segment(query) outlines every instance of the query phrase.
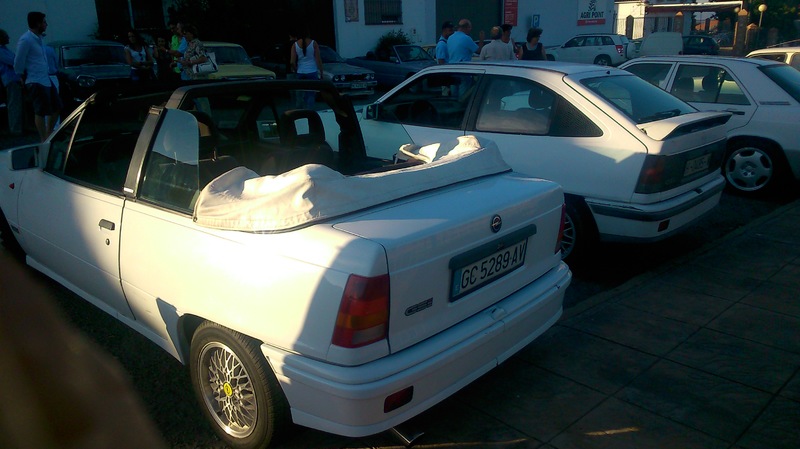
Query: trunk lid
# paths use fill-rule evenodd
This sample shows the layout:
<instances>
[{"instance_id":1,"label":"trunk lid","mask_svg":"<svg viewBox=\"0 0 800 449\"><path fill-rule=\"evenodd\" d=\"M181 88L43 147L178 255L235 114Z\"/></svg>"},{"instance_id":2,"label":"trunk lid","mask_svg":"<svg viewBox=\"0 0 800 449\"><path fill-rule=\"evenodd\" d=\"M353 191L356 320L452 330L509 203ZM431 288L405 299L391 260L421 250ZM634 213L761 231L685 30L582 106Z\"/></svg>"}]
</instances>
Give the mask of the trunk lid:
<instances>
[{"instance_id":1,"label":"trunk lid","mask_svg":"<svg viewBox=\"0 0 800 449\"><path fill-rule=\"evenodd\" d=\"M392 354L434 335L490 307L560 264L560 256L555 249L560 224L563 195L560 186L548 181L524 177L514 172L482 178L438 189L435 193L420 194L394 205L347 217L346 221L335 223L334 228L377 242L385 248L390 276L389 345ZM485 276L488 280L481 284L480 276Z\"/></svg>"}]
</instances>

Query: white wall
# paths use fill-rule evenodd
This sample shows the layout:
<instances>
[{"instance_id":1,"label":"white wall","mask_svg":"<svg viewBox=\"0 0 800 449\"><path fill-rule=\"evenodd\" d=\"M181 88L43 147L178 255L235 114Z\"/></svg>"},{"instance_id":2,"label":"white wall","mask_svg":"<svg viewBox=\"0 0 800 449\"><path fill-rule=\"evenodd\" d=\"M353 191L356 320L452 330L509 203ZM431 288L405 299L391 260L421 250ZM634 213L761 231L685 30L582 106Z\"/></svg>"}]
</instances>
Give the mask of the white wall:
<instances>
[{"instance_id":1,"label":"white wall","mask_svg":"<svg viewBox=\"0 0 800 449\"><path fill-rule=\"evenodd\" d=\"M31 11L38 11L45 14L48 25L46 33L45 42L69 39L92 39L91 35L97 31L98 22L94 0L27 0L23 1L5 0L0 0L2 13L0 17L0 27L8 32L10 39L9 47L14 51L19 37L28 30L27 21L27 14Z\"/></svg>"},{"instance_id":2,"label":"white wall","mask_svg":"<svg viewBox=\"0 0 800 449\"><path fill-rule=\"evenodd\" d=\"M579 0L518 0L518 25L512 29L512 39L518 42L524 42L534 14L539 14L539 28L542 28L543 32L540 40L545 47L560 45L564 43L570 38L578 34L593 33L612 33L615 19L615 9L614 0L597 0L598 9L604 13L605 23L600 25L592 25L578 26Z\"/></svg>"},{"instance_id":3,"label":"white wall","mask_svg":"<svg viewBox=\"0 0 800 449\"><path fill-rule=\"evenodd\" d=\"M365 25L364 10L364 0L358 0L359 22L345 22L344 1L336 0L334 4L334 22L338 53L345 58L363 56L369 51L374 50L379 38L388 32L395 30L401 30L412 38L413 43L422 44L435 43L438 38L438 27L435 23L435 0L407 0L403 2L403 24L391 25Z\"/></svg>"}]
</instances>

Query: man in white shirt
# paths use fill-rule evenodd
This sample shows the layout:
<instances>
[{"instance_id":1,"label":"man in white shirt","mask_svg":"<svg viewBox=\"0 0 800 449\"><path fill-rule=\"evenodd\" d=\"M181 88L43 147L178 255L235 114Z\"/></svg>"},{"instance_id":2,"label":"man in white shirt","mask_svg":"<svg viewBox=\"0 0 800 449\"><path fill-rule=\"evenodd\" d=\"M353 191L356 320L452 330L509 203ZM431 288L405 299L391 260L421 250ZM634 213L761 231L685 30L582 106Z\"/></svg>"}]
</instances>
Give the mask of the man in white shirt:
<instances>
[{"instance_id":1,"label":"man in white shirt","mask_svg":"<svg viewBox=\"0 0 800 449\"><path fill-rule=\"evenodd\" d=\"M500 26L496 26L491 29L491 42L483 47L480 52L480 60L512 60L516 59L514 53L509 46L501 40L503 32Z\"/></svg>"}]
</instances>

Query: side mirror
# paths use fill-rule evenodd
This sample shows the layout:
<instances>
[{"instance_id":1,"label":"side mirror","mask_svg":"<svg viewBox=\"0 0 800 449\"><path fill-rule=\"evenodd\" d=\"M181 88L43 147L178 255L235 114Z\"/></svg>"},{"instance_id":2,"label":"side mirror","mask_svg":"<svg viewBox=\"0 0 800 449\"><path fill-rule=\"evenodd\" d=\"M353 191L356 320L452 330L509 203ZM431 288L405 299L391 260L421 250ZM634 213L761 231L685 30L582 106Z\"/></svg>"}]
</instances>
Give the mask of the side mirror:
<instances>
[{"instance_id":1,"label":"side mirror","mask_svg":"<svg viewBox=\"0 0 800 449\"><path fill-rule=\"evenodd\" d=\"M379 113L379 103L372 103L374 104L367 105L364 110L364 120L377 120Z\"/></svg>"},{"instance_id":2,"label":"side mirror","mask_svg":"<svg viewBox=\"0 0 800 449\"><path fill-rule=\"evenodd\" d=\"M11 154L12 170L21 170L33 168L39 166L38 155L39 157L39 146L36 145L13 150Z\"/></svg>"}]
</instances>

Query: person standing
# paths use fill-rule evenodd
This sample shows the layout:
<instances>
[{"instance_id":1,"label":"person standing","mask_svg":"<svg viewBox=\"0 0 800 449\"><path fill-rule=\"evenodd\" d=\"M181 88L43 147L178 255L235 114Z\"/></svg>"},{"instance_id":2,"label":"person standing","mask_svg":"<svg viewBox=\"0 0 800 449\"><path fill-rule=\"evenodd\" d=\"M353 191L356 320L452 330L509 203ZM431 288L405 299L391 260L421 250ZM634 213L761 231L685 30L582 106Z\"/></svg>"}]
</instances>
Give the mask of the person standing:
<instances>
[{"instance_id":1,"label":"person standing","mask_svg":"<svg viewBox=\"0 0 800 449\"><path fill-rule=\"evenodd\" d=\"M514 26L508 24L501 25L502 32L502 36L501 38L502 42L508 45L515 59L516 59L517 50L515 42L511 38L511 32Z\"/></svg>"},{"instance_id":2,"label":"person standing","mask_svg":"<svg viewBox=\"0 0 800 449\"><path fill-rule=\"evenodd\" d=\"M125 46L125 55L126 61L131 68L131 80L135 83L143 83L151 81L153 77L153 69L154 61L152 53L137 31L132 29L128 31L129 45Z\"/></svg>"},{"instance_id":3,"label":"person standing","mask_svg":"<svg viewBox=\"0 0 800 449\"><path fill-rule=\"evenodd\" d=\"M543 46L539 41L540 37L542 33L542 29L538 28L532 28L528 30L527 41L520 49L518 56L520 60L546 60L546 52Z\"/></svg>"},{"instance_id":4,"label":"person standing","mask_svg":"<svg viewBox=\"0 0 800 449\"><path fill-rule=\"evenodd\" d=\"M503 31L501 27L496 26L491 29L491 37L492 41L481 49L480 56L480 60L515 60L516 57L510 46L502 41Z\"/></svg>"},{"instance_id":5,"label":"person standing","mask_svg":"<svg viewBox=\"0 0 800 449\"><path fill-rule=\"evenodd\" d=\"M181 78L184 80L189 80L194 79L193 66L207 61L206 51L203 43L199 40L197 28L193 25L188 23L182 25L182 31L187 44L183 58L179 60L182 68Z\"/></svg>"},{"instance_id":6,"label":"person standing","mask_svg":"<svg viewBox=\"0 0 800 449\"><path fill-rule=\"evenodd\" d=\"M14 64L15 54L7 46L9 43L9 36L5 30L0 29L0 80L5 87L9 132L13 136L22 135L23 117L22 82L20 76L14 71Z\"/></svg>"},{"instance_id":7,"label":"person standing","mask_svg":"<svg viewBox=\"0 0 800 449\"><path fill-rule=\"evenodd\" d=\"M441 35L439 39L435 48L435 53L436 59L438 64L444 64L448 62L447 40L454 32L454 27L453 23L449 21L445 21L442 25L441 30Z\"/></svg>"},{"instance_id":8,"label":"person standing","mask_svg":"<svg viewBox=\"0 0 800 449\"><path fill-rule=\"evenodd\" d=\"M473 54L483 48L484 32L480 30L479 44L475 44L470 35L472 28L471 22L467 19L460 19L458 26L458 30L453 33L447 40L448 63L463 62L471 61Z\"/></svg>"},{"instance_id":9,"label":"person standing","mask_svg":"<svg viewBox=\"0 0 800 449\"><path fill-rule=\"evenodd\" d=\"M29 30L20 37L17 47L14 65L15 72L23 79L33 101L34 115L34 121L41 140L44 141L54 129L62 105L56 89L52 84L49 75L49 67L44 43L42 37L48 26L44 13L33 11L28 13L27 19Z\"/></svg>"},{"instance_id":10,"label":"person standing","mask_svg":"<svg viewBox=\"0 0 800 449\"><path fill-rule=\"evenodd\" d=\"M305 33L291 33L297 39L292 46L290 58L291 69L297 74L297 79L302 79L320 80L323 76L323 67L317 42L310 37L310 34L306 28ZM304 100L306 108L310 109L313 107L315 92L306 92Z\"/></svg>"},{"instance_id":11,"label":"person standing","mask_svg":"<svg viewBox=\"0 0 800 449\"><path fill-rule=\"evenodd\" d=\"M166 82L176 80L178 77L172 68L171 65L173 61L167 39L163 34L156 37L156 45L154 50L153 57L157 71L156 77L159 81Z\"/></svg>"}]
</instances>

